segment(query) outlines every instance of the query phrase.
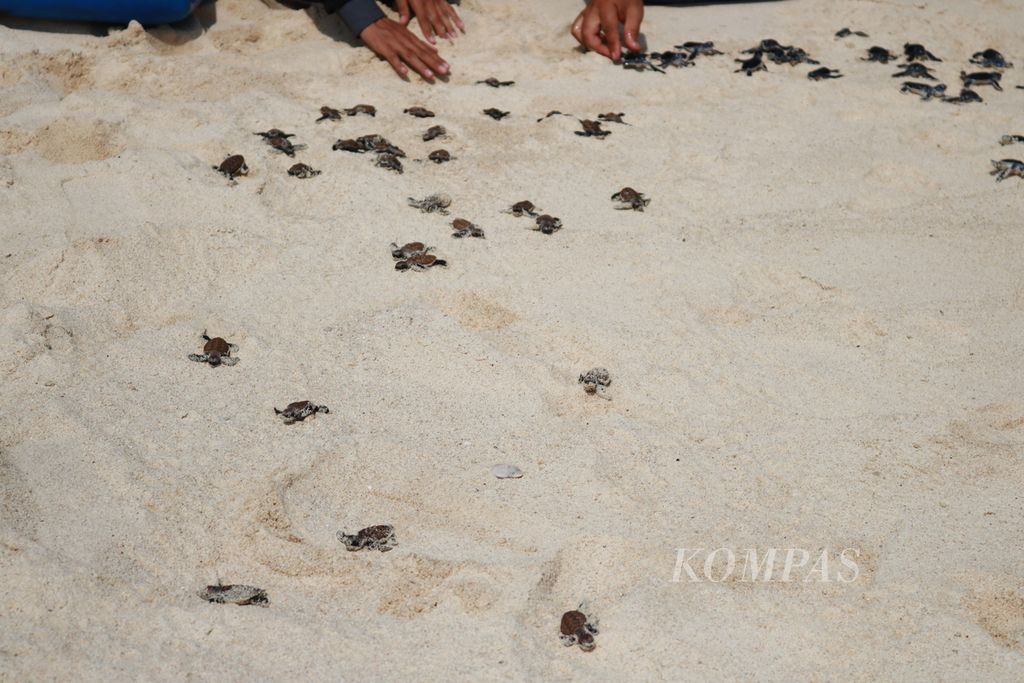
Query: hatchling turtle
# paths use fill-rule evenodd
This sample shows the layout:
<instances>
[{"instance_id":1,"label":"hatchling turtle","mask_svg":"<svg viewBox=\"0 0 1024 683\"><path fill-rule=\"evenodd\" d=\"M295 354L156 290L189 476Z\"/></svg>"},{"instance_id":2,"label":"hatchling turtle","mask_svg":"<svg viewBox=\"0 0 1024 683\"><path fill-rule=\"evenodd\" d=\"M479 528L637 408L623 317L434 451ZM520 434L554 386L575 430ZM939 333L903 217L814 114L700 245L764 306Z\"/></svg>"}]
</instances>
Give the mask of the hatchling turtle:
<instances>
[{"instance_id":1,"label":"hatchling turtle","mask_svg":"<svg viewBox=\"0 0 1024 683\"><path fill-rule=\"evenodd\" d=\"M452 226L453 230L452 237L457 238L472 237L481 238L485 238L484 230L467 220L461 218L457 218L452 221Z\"/></svg>"},{"instance_id":2,"label":"hatchling turtle","mask_svg":"<svg viewBox=\"0 0 1024 683\"><path fill-rule=\"evenodd\" d=\"M844 38L853 35L860 37L870 37L867 33L859 30L855 31L845 27L835 33L835 38L838 39Z\"/></svg>"},{"instance_id":3,"label":"hatchling turtle","mask_svg":"<svg viewBox=\"0 0 1024 683\"><path fill-rule=\"evenodd\" d=\"M989 85L1002 92L1003 89L1000 83L1003 74L996 72L977 72L969 74L961 70L960 77L965 88L969 88L976 85Z\"/></svg>"},{"instance_id":4,"label":"hatchling turtle","mask_svg":"<svg viewBox=\"0 0 1024 683\"><path fill-rule=\"evenodd\" d=\"M649 70L664 74L665 70L652 63L648 54L644 52L628 52L622 56L621 64L624 69L640 71Z\"/></svg>"},{"instance_id":5,"label":"hatchling turtle","mask_svg":"<svg viewBox=\"0 0 1024 683\"><path fill-rule=\"evenodd\" d=\"M692 60L699 56L709 56L722 55L724 53L716 49L714 41L687 41L682 44L672 46L678 50L685 50L690 52L690 59Z\"/></svg>"},{"instance_id":6,"label":"hatchling turtle","mask_svg":"<svg viewBox=\"0 0 1024 683\"><path fill-rule=\"evenodd\" d=\"M755 54L763 52L776 51L781 51L783 52L792 48L792 46L784 46L776 40L771 38L766 39L762 39L757 46L743 50L740 54Z\"/></svg>"},{"instance_id":7,"label":"hatchling turtle","mask_svg":"<svg viewBox=\"0 0 1024 683\"><path fill-rule=\"evenodd\" d=\"M515 203L508 209L502 211L505 213L509 213L518 217L525 215L532 217L539 216L537 208L533 203L528 200L524 200Z\"/></svg>"},{"instance_id":8,"label":"hatchling turtle","mask_svg":"<svg viewBox=\"0 0 1024 683\"><path fill-rule=\"evenodd\" d=\"M483 80L476 81L476 84L484 84L489 86L493 88L505 87L514 85L515 81L501 81L494 77L490 77Z\"/></svg>"},{"instance_id":9,"label":"hatchling turtle","mask_svg":"<svg viewBox=\"0 0 1024 683\"><path fill-rule=\"evenodd\" d=\"M597 118L601 121L606 122L613 122L625 125L630 125L623 120L625 114L621 112L617 113L609 112L608 113L598 114Z\"/></svg>"},{"instance_id":10,"label":"hatchling turtle","mask_svg":"<svg viewBox=\"0 0 1024 683\"><path fill-rule=\"evenodd\" d=\"M343 531L337 531L338 540L343 543L348 551L358 551L363 549L378 550L382 552L390 551L398 544L393 526L385 524L367 527L354 534L348 534Z\"/></svg>"},{"instance_id":11,"label":"hatchling turtle","mask_svg":"<svg viewBox=\"0 0 1024 683\"><path fill-rule=\"evenodd\" d=\"M402 260L410 258L413 256L424 254L432 250L434 248L425 246L422 242L411 242L405 244L400 247L395 243L391 243L391 253L393 258L397 260Z\"/></svg>"},{"instance_id":12,"label":"hatchling turtle","mask_svg":"<svg viewBox=\"0 0 1024 683\"><path fill-rule=\"evenodd\" d=\"M999 51L990 48L983 51L975 53L970 60L971 63L987 68L1004 69L1013 67L1012 63L1006 61L1004 57Z\"/></svg>"},{"instance_id":13,"label":"hatchling turtle","mask_svg":"<svg viewBox=\"0 0 1024 683\"><path fill-rule=\"evenodd\" d=\"M418 118L430 118L435 116L435 113L423 107L417 106L413 106L402 111L405 113Z\"/></svg>"},{"instance_id":14,"label":"hatchling turtle","mask_svg":"<svg viewBox=\"0 0 1024 683\"><path fill-rule=\"evenodd\" d=\"M1004 146L1013 144L1018 143L1024 143L1024 135L1003 135L1000 139L1000 145Z\"/></svg>"},{"instance_id":15,"label":"hatchling turtle","mask_svg":"<svg viewBox=\"0 0 1024 683\"><path fill-rule=\"evenodd\" d=\"M440 137L444 137L448 134L446 130L443 126L437 125L429 128L422 136L423 141L428 142Z\"/></svg>"},{"instance_id":16,"label":"hatchling turtle","mask_svg":"<svg viewBox=\"0 0 1024 683\"><path fill-rule=\"evenodd\" d=\"M496 108L488 108L481 112L495 120L500 120L510 115L510 112L506 111L502 111Z\"/></svg>"},{"instance_id":17,"label":"hatchling turtle","mask_svg":"<svg viewBox=\"0 0 1024 683\"><path fill-rule=\"evenodd\" d=\"M313 168L305 163L296 163L288 169L288 175L303 179L308 179L320 175L322 171Z\"/></svg>"},{"instance_id":18,"label":"hatchling turtle","mask_svg":"<svg viewBox=\"0 0 1024 683\"><path fill-rule=\"evenodd\" d=\"M447 261L439 258L432 254L426 253L421 253L399 261L395 265L395 269L399 271L414 270L418 271L437 266L447 267Z\"/></svg>"},{"instance_id":19,"label":"hatchling turtle","mask_svg":"<svg viewBox=\"0 0 1024 683\"><path fill-rule=\"evenodd\" d=\"M616 208L622 210L631 210L643 212L645 207L650 204L650 199L646 198L643 194L630 187L625 187L620 190L611 196L612 200L620 203Z\"/></svg>"},{"instance_id":20,"label":"hatchling turtle","mask_svg":"<svg viewBox=\"0 0 1024 683\"><path fill-rule=\"evenodd\" d=\"M879 46L872 46L867 51L867 56L862 58L862 61L872 61L886 64L890 61L894 61L899 58L887 49Z\"/></svg>"},{"instance_id":21,"label":"hatchling turtle","mask_svg":"<svg viewBox=\"0 0 1024 683\"><path fill-rule=\"evenodd\" d=\"M907 60L911 62L918 61L935 61L942 62L943 60L930 53L923 45L912 43L904 43L904 52Z\"/></svg>"},{"instance_id":22,"label":"hatchling turtle","mask_svg":"<svg viewBox=\"0 0 1024 683\"><path fill-rule=\"evenodd\" d=\"M318 123L327 120L340 120L342 117L342 113L340 110L327 106L322 106L320 109L320 117L315 121Z\"/></svg>"},{"instance_id":23,"label":"hatchling turtle","mask_svg":"<svg viewBox=\"0 0 1024 683\"><path fill-rule=\"evenodd\" d=\"M934 85L909 81L903 83L901 87L901 92L906 93L911 93L920 96L922 100L927 100L944 97L947 87L946 85L941 83Z\"/></svg>"},{"instance_id":24,"label":"hatchling turtle","mask_svg":"<svg viewBox=\"0 0 1024 683\"><path fill-rule=\"evenodd\" d=\"M440 193L436 193L428 196L421 200L418 200L411 197L408 198L408 204L413 207L425 213L439 213L442 215L448 215L448 208L451 204L452 200L450 196Z\"/></svg>"},{"instance_id":25,"label":"hatchling turtle","mask_svg":"<svg viewBox=\"0 0 1024 683\"><path fill-rule=\"evenodd\" d=\"M356 106L349 108L343 110L346 115L350 117L358 115L367 115L373 117L375 117L377 111L374 106L365 104L357 104Z\"/></svg>"},{"instance_id":26,"label":"hatchling turtle","mask_svg":"<svg viewBox=\"0 0 1024 683\"><path fill-rule=\"evenodd\" d=\"M562 228L562 223L559 218L545 214L536 217L535 222L535 226L531 229L544 233L542 234L550 235Z\"/></svg>"},{"instance_id":27,"label":"hatchling turtle","mask_svg":"<svg viewBox=\"0 0 1024 683\"><path fill-rule=\"evenodd\" d=\"M248 167L243 156L238 154L229 156L218 166L213 166L212 168L228 178L232 180L239 176L247 175L249 171Z\"/></svg>"},{"instance_id":28,"label":"hatchling turtle","mask_svg":"<svg viewBox=\"0 0 1024 683\"><path fill-rule=\"evenodd\" d=\"M768 50L763 51L769 60L777 64L787 64L794 66L803 63L814 65L821 63L814 59L802 48L791 46Z\"/></svg>"},{"instance_id":29,"label":"hatchling turtle","mask_svg":"<svg viewBox=\"0 0 1024 683\"><path fill-rule=\"evenodd\" d=\"M607 392L607 388L611 383L610 373L604 368L596 367L579 376L578 382L582 384L586 393L598 396L607 400L612 398Z\"/></svg>"},{"instance_id":30,"label":"hatchling turtle","mask_svg":"<svg viewBox=\"0 0 1024 683\"><path fill-rule=\"evenodd\" d=\"M280 138L287 139L295 136L295 134L289 134L282 131L279 129L273 128L263 132L255 132L254 135L260 136L267 140L274 138Z\"/></svg>"},{"instance_id":31,"label":"hatchling turtle","mask_svg":"<svg viewBox=\"0 0 1024 683\"><path fill-rule=\"evenodd\" d=\"M983 98L975 92L967 88L963 88L958 96L954 97L944 97L942 101L955 104L979 103L983 103Z\"/></svg>"},{"instance_id":32,"label":"hatchling turtle","mask_svg":"<svg viewBox=\"0 0 1024 683\"><path fill-rule=\"evenodd\" d=\"M660 68L665 69L669 67L678 68L693 67L695 64L689 53L678 51L665 51L663 52L652 52L649 56L651 60L657 60Z\"/></svg>"},{"instance_id":33,"label":"hatchling turtle","mask_svg":"<svg viewBox=\"0 0 1024 683\"><path fill-rule=\"evenodd\" d=\"M454 159L448 151L443 149L439 149L428 154L428 159L437 164L445 163Z\"/></svg>"},{"instance_id":34,"label":"hatchling turtle","mask_svg":"<svg viewBox=\"0 0 1024 683\"><path fill-rule=\"evenodd\" d=\"M343 151L361 154L367 152L366 148L356 140L350 139L338 139L332 146L333 151Z\"/></svg>"},{"instance_id":35,"label":"hatchling turtle","mask_svg":"<svg viewBox=\"0 0 1024 683\"><path fill-rule=\"evenodd\" d=\"M205 362L214 367L221 365L231 366L237 363L239 359L230 354L237 352L238 348L236 344L230 343L220 337L209 337L205 329L201 336L205 342L202 354L189 354L188 358L193 361L200 362Z\"/></svg>"},{"instance_id":36,"label":"hatchling turtle","mask_svg":"<svg viewBox=\"0 0 1024 683\"><path fill-rule=\"evenodd\" d=\"M588 120L579 120L583 130L574 132L578 136L603 138L611 134L611 131L604 130L600 121Z\"/></svg>"},{"instance_id":37,"label":"hatchling turtle","mask_svg":"<svg viewBox=\"0 0 1024 683\"><path fill-rule=\"evenodd\" d=\"M382 154L390 154L402 158L406 157L406 153L400 148L385 140L384 141L378 142L368 150L379 155Z\"/></svg>"},{"instance_id":38,"label":"hatchling turtle","mask_svg":"<svg viewBox=\"0 0 1024 683\"><path fill-rule=\"evenodd\" d=\"M733 73L738 73L742 72L751 77L755 72L762 71L768 71L762 59L762 53L758 51L753 54L753 56L747 59L738 59L733 60L740 64L740 68Z\"/></svg>"},{"instance_id":39,"label":"hatchling turtle","mask_svg":"<svg viewBox=\"0 0 1024 683\"><path fill-rule=\"evenodd\" d=\"M399 174L404 173L404 169L402 164L397 155L390 153L382 153L377 156L375 164L378 167L393 171Z\"/></svg>"},{"instance_id":40,"label":"hatchling turtle","mask_svg":"<svg viewBox=\"0 0 1024 683\"><path fill-rule=\"evenodd\" d=\"M891 76L894 78L903 77L914 78L918 78L930 80L937 80L930 69L923 64L918 62L913 62L899 66L903 69Z\"/></svg>"},{"instance_id":41,"label":"hatchling turtle","mask_svg":"<svg viewBox=\"0 0 1024 683\"><path fill-rule=\"evenodd\" d=\"M1011 176L1016 176L1024 179L1024 162L1014 159L1004 159L1002 160L992 160L991 163L994 167L990 174L996 176L996 181L1000 182Z\"/></svg>"},{"instance_id":42,"label":"hatchling turtle","mask_svg":"<svg viewBox=\"0 0 1024 683\"><path fill-rule=\"evenodd\" d=\"M599 633L596 624L592 624L587 616L581 610L584 606L581 604L578 609L565 612L561 617L560 626L560 640L567 648L577 644L585 652L589 652L595 649L596 643L594 636Z\"/></svg>"},{"instance_id":43,"label":"hatchling turtle","mask_svg":"<svg viewBox=\"0 0 1024 683\"><path fill-rule=\"evenodd\" d=\"M324 405L318 405L306 400L289 403L284 410L274 409L275 414L281 416L285 424L304 421L308 416L320 413L328 414L330 411L328 407Z\"/></svg>"},{"instance_id":44,"label":"hatchling turtle","mask_svg":"<svg viewBox=\"0 0 1024 683\"><path fill-rule=\"evenodd\" d=\"M558 110L552 110L537 120L537 122L541 122L550 117L555 116L564 116L571 117L571 114L566 114Z\"/></svg>"},{"instance_id":45,"label":"hatchling turtle","mask_svg":"<svg viewBox=\"0 0 1024 683\"><path fill-rule=\"evenodd\" d=\"M842 74L836 69L831 69L827 67L821 67L808 73L807 77L811 80L817 81L825 79L837 79L842 77Z\"/></svg>"},{"instance_id":46,"label":"hatchling turtle","mask_svg":"<svg viewBox=\"0 0 1024 683\"><path fill-rule=\"evenodd\" d=\"M222 604L233 604L241 606L249 605L268 606L269 600L265 590L251 586L238 584L234 585L219 585L208 585L204 590L199 592L199 597L211 603Z\"/></svg>"}]
</instances>

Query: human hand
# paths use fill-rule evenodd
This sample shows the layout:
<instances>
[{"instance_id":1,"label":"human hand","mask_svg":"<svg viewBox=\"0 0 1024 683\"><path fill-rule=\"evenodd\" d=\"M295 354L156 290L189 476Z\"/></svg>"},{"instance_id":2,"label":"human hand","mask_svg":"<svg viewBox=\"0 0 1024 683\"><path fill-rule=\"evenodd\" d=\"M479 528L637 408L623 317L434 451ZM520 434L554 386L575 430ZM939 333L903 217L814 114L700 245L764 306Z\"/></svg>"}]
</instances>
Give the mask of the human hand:
<instances>
[{"instance_id":1,"label":"human hand","mask_svg":"<svg viewBox=\"0 0 1024 683\"><path fill-rule=\"evenodd\" d=\"M403 25L408 25L414 13L418 19L424 38L432 44L436 44L435 35L443 38L452 39L456 37L456 27L465 34L465 27L454 7L445 0L396 0L396 7L400 15L399 22Z\"/></svg>"},{"instance_id":2,"label":"human hand","mask_svg":"<svg viewBox=\"0 0 1024 683\"><path fill-rule=\"evenodd\" d=\"M619 24L624 25L624 44L630 51L641 51L642 47L637 40L644 13L643 0L591 0L572 24L571 31L574 37L585 47L617 62L621 57L622 52L619 34Z\"/></svg>"},{"instance_id":3,"label":"human hand","mask_svg":"<svg viewBox=\"0 0 1024 683\"><path fill-rule=\"evenodd\" d=\"M449 65L441 58L436 48L425 43L410 32L406 26L388 18L382 18L366 27L359 36L369 48L380 57L386 60L401 77L407 78L410 67L429 82L433 82L436 75L446 76L450 71Z\"/></svg>"}]
</instances>

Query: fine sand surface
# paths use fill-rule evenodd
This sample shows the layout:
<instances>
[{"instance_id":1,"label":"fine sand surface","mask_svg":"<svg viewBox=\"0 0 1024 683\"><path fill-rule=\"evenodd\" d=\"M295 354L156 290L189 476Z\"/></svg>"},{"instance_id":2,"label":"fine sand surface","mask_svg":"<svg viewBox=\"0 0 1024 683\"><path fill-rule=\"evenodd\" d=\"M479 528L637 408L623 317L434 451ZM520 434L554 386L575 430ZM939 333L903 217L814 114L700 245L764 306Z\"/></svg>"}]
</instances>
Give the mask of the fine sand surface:
<instances>
[{"instance_id":1,"label":"fine sand surface","mask_svg":"<svg viewBox=\"0 0 1024 683\"><path fill-rule=\"evenodd\" d=\"M1024 270L1024 181L993 182L988 160L1024 156L1024 147L999 147L1000 135L1024 132L1024 6L1010 0L812 0L648 10L645 31L652 50L693 39L711 40L728 53L664 75L627 71L577 50L565 29L580 3L465 0L461 11L470 32L443 52L455 71L448 84L403 83L329 17L241 0L222 0L184 27L103 31L14 21L0 29L0 680L501 680L1019 680L1024 667ZM678 547L857 552L859 573L852 583L812 581L672 581ZM945 58L936 71L954 92L971 53L996 46L1018 65L1004 76L1005 93L979 86L985 104L961 107L900 94L893 67L859 61L870 44L899 49L911 39ZM775 66L750 78L733 72L736 53L768 36L803 47L846 78L813 84L802 67ZM335 139L380 132L407 151L404 176L373 167L371 157L330 151ZM583 601L601 623L595 652L562 647L558 617ZM400 545L393 552L346 552L335 532L383 523L394 524ZM268 608L206 604L196 593L216 581L261 586L271 598ZM300 160L324 171L309 181L286 176L291 163L251 134L273 126L296 133ZM414 240L434 245L449 268L396 273L387 244ZM238 365L216 368L188 361L205 328L240 345ZM577 137L573 118L535 119L553 108L587 117L613 110L627 115L606 140ZM549 237L500 210L527 198L566 225ZM307 397L332 412L286 428L271 409ZM612 372L611 401L585 395L576 376L595 365ZM419 214L404 202L440 190L454 197L452 217ZM320 106L377 105L379 115L314 124ZM608 196L628 184L653 198L645 213L614 210ZM252 172L234 186L210 169L230 153L244 153ZM469 218L487 230L487 240L449 238L451 217ZM414 161L442 145L458 159L442 166ZM520 466L523 479L496 480L489 471L498 462ZM420 133L439 122L450 139L424 144ZM473 83L491 75L518 82L499 91ZM430 121L401 114L415 104L438 112ZM479 113L488 106L512 112L499 123ZM843 25L872 35L834 40Z\"/></svg>"}]
</instances>

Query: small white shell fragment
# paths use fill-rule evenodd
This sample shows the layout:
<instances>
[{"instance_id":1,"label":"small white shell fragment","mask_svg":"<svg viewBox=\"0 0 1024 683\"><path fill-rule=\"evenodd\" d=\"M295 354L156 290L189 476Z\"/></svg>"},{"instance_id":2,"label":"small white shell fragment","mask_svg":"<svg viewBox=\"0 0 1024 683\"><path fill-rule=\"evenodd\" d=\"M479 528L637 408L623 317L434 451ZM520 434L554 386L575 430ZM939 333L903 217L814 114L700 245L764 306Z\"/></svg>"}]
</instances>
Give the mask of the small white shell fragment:
<instances>
[{"instance_id":1,"label":"small white shell fragment","mask_svg":"<svg viewBox=\"0 0 1024 683\"><path fill-rule=\"evenodd\" d=\"M523 477L523 473L517 466L506 464L500 464L494 466L491 471L494 476L500 479L505 479L510 478L517 479Z\"/></svg>"}]
</instances>

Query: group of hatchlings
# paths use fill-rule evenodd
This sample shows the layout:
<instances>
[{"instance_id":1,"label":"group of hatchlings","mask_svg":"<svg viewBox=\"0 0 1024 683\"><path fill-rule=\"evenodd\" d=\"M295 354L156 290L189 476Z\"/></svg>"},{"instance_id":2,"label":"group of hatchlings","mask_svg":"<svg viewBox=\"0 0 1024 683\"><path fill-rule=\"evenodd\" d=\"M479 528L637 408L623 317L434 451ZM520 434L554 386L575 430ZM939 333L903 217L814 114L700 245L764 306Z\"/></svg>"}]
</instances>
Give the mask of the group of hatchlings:
<instances>
[{"instance_id":1,"label":"group of hatchlings","mask_svg":"<svg viewBox=\"0 0 1024 683\"><path fill-rule=\"evenodd\" d=\"M957 96L946 96L946 84L904 80L900 91L920 96L922 100L940 99L947 103L964 104L983 101L971 86L987 85L1000 92L1003 70L1014 67L997 50L989 49L974 54L969 61L990 71L959 74L964 86ZM666 67L692 67L698 58L723 54L709 41L692 41L675 46L675 51L625 54L622 64L627 69L665 73ZM771 38L742 52L750 56L735 60L741 65L736 71L750 76L759 71L767 71L766 60L779 64L819 64L803 48L783 45ZM332 149L358 154L374 153L377 166L402 174L405 152L382 136L373 134L353 139L338 139ZM588 652L595 649L596 621L584 614L582 607L564 612L559 625L560 638L566 646L576 645ZM421 271L448 264L421 241L390 245L396 271ZM367 527L353 534L339 531L336 537L350 551L373 549L386 552L398 545L393 526L384 524ZM207 586L199 595L210 602L265 606L270 603L264 589L240 584L220 585ZM943 61L919 44L904 44L905 62L893 77L936 81L932 71L925 63ZM237 364L237 346L219 337L210 337L203 332L203 353L188 355L191 360L216 366ZM530 201L522 199L502 211L513 216L533 218L532 229L550 236L563 227L560 218L544 213ZM304 399L273 411L289 425L318 413L330 413L327 407ZM607 399L611 378L606 368L594 368L578 376L586 393ZM601 126L605 123L626 124L623 113L598 114L597 120L580 119L582 130L575 135L603 139L611 133ZM291 142L293 135L275 128L257 133L273 150L291 157L306 146ZM408 205L423 212L450 216L451 196L438 192L422 199L408 198ZM643 193L626 186L611 196L617 208L642 212L651 202ZM361 104L343 110L322 106L317 123L361 115L375 117L378 110L371 105ZM1024 162L1014 159L992 160L997 182L1012 176L1024 177ZM465 218L454 218L451 223L453 238L485 238L484 230ZM215 169L232 180L249 172L242 155L230 155ZM862 60L886 64L899 58L887 49L873 45ZM321 172L301 162L289 167L288 175L303 179L317 177ZM842 78L837 69L820 67L807 74L812 81ZM447 137L445 126L433 125L421 135L424 142ZM455 159L447 150L440 149L427 153L427 160L439 164ZM433 118L436 114L422 107L409 107L402 113L419 118ZM490 78L477 82L494 88L512 86L514 82ZM845 28L836 33L836 38L868 37L866 33ZM1003 135L1000 145L1024 144L1024 135ZM482 113L500 122L509 112L491 108ZM541 122L554 116L572 116L555 110L536 120Z\"/></svg>"}]
</instances>

